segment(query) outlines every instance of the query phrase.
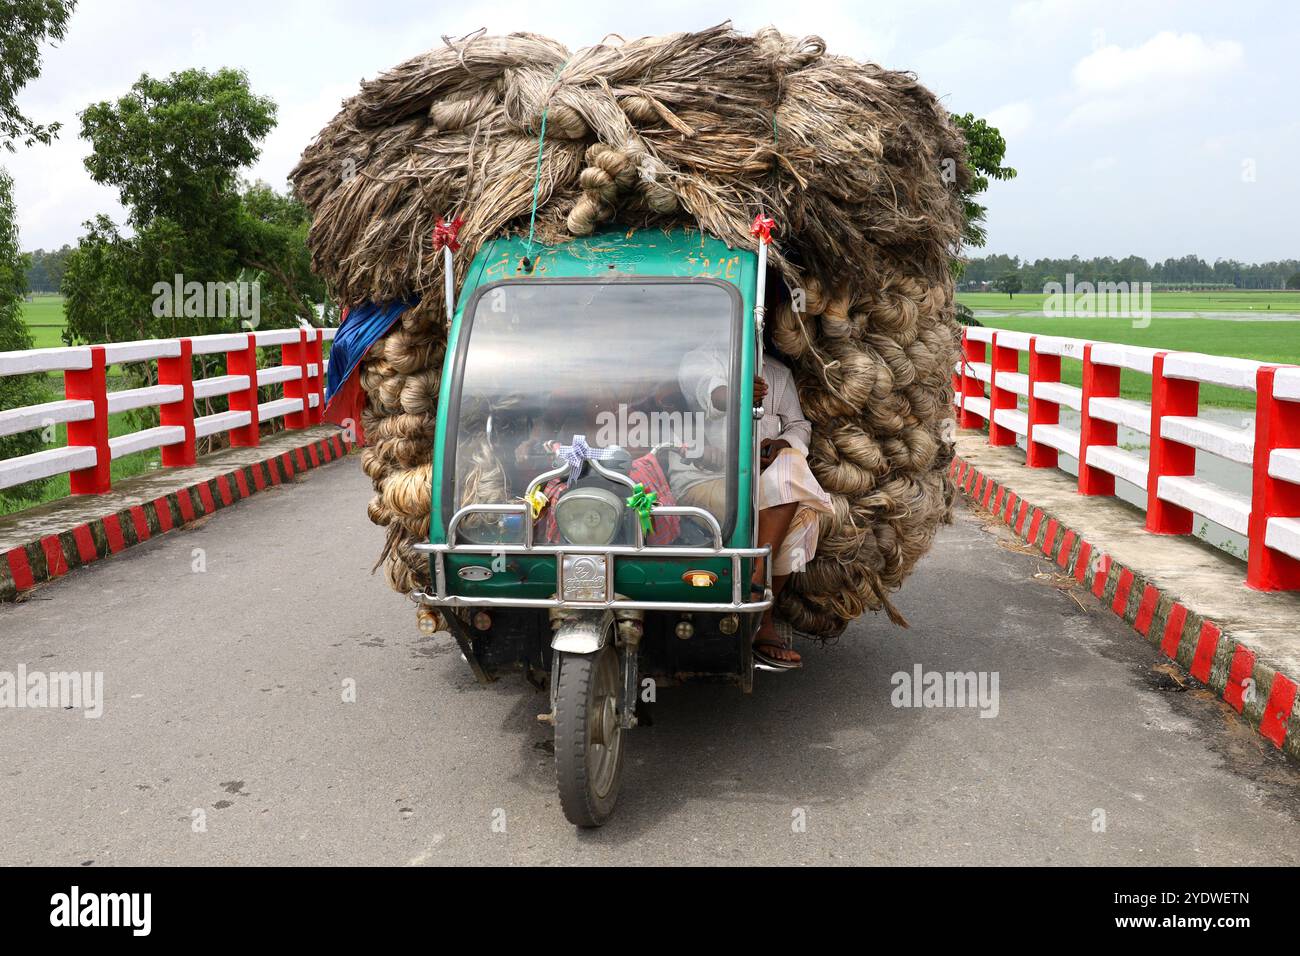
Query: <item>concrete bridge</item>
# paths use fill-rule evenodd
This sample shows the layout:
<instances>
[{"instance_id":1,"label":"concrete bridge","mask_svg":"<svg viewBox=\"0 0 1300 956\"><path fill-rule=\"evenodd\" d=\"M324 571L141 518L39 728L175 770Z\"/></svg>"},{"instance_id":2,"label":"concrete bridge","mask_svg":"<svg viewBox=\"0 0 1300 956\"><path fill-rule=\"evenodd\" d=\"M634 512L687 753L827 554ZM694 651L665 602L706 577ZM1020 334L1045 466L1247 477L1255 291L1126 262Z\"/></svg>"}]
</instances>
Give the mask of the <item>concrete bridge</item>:
<instances>
[{"instance_id":1,"label":"concrete bridge","mask_svg":"<svg viewBox=\"0 0 1300 956\"><path fill-rule=\"evenodd\" d=\"M898 600L911 630L868 616L831 646L800 645L808 664L801 673L760 676L752 697L718 686L661 690L651 725L633 733L620 813L600 832L576 832L563 822L555 794L544 696L520 678L479 686L447 637L419 635L412 606L369 572L384 537L364 516L369 485L338 431L298 418L296 428L87 495L0 520L0 579L10 600L0 606L0 675L72 673L103 675L97 718L84 708L0 706L0 864L255 863L875 862L882 863L1300 864L1300 776L1293 758L1294 698L1278 720L1289 664L1284 636L1296 595L1248 590L1243 566L1185 537L1151 535L1114 499L1079 495L1063 471L1025 467L1026 455L972 428L960 434L953 474L967 496ZM910 690L948 673L997 677L997 696L938 708ZM958 389L967 403L986 369L968 352ZM276 407L292 414L314 407L309 388Z\"/></svg>"}]
</instances>

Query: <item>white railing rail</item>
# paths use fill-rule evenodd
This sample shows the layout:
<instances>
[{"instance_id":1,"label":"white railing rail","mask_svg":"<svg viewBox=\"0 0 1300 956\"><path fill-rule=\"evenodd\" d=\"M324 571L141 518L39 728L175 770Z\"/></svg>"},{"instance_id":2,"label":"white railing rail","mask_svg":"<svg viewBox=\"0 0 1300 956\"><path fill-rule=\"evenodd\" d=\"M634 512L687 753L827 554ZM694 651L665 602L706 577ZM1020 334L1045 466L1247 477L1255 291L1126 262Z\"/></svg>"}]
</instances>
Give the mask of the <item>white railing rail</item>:
<instances>
[{"instance_id":1,"label":"white railing rail","mask_svg":"<svg viewBox=\"0 0 1300 956\"><path fill-rule=\"evenodd\" d=\"M29 374L64 373L64 398L41 404L0 410L0 437L62 424L67 426L67 445L0 461L0 489L68 473L72 494L98 494L111 490L110 461L124 455L159 447L165 468L194 464L197 439L226 432L234 446L257 446L260 422L282 417L287 428L304 428L321 422L324 408L324 377L328 364L322 348L338 331L333 328L296 328L119 343L0 352L0 377ZM158 385L109 392L106 370L113 365L156 362ZM160 409L160 425L109 438L108 415L148 406ZM226 374L200 379L192 378L192 356L225 354ZM229 411L195 417L195 400L228 395ZM259 404L257 387L282 382L284 398ZM279 365L258 368L258 349L279 347Z\"/></svg>"},{"instance_id":2,"label":"white railing rail","mask_svg":"<svg viewBox=\"0 0 1300 956\"><path fill-rule=\"evenodd\" d=\"M962 428L988 428L989 444L1004 447L1025 439L1027 467L1055 468L1060 452L1078 460L1078 492L1085 495L1114 495L1118 477L1147 493L1146 529L1157 534L1190 534L1195 513L1248 538L1247 585L1260 590L1300 590L1300 368L1236 358L1156 349L982 327L963 328L962 355L954 370L955 403ZM1204 382L1255 394L1256 421L1237 427L1199 416L1199 388ZM1208 454L1252 468L1252 493L1247 497L1196 475L1197 454ZM1151 391L1146 401L1121 398L1120 379L1125 368L1152 376ZM1150 454L1147 460L1118 446L1118 426L1150 436ZM1062 359L1082 362L1082 387L1061 382ZM1060 424L1061 406L1081 413L1078 430ZM1028 355L1028 373L1020 372L1020 353Z\"/></svg>"}]
</instances>

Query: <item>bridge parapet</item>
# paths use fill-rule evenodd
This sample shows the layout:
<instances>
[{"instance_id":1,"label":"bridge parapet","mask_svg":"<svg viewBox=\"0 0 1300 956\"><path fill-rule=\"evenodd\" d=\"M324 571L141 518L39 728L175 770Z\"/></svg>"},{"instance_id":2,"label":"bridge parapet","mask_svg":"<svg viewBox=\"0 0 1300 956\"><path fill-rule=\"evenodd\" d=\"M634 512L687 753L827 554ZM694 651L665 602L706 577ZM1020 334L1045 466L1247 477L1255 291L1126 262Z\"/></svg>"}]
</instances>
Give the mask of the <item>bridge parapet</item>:
<instances>
[{"instance_id":1,"label":"bridge parapet","mask_svg":"<svg viewBox=\"0 0 1300 956\"><path fill-rule=\"evenodd\" d=\"M1300 590L1300 368L1238 358L1174 351L981 327L963 329L962 354L952 376L959 422L964 429L988 426L988 444L1004 447L1025 439L1027 468L1057 468L1060 452L1078 460L1078 494L1114 496L1117 476L1147 493L1146 530L1157 535L1190 535L1196 513L1248 539L1246 585L1259 591ZM1255 423L1235 427L1200 416L1200 387L1203 382L1255 394ZM1251 494L1244 495L1196 474L1196 455L1207 454L1251 468ZM1151 376L1151 389L1146 401L1121 397L1121 375L1125 369ZM1146 459L1118 445L1120 424L1151 438L1150 455ZM1062 360L1081 363L1081 387L1061 382ZM1068 428L1059 421L1062 406L1080 413L1080 428ZM1020 373L1021 353L1028 355L1028 373Z\"/></svg>"},{"instance_id":2,"label":"bridge parapet","mask_svg":"<svg viewBox=\"0 0 1300 956\"><path fill-rule=\"evenodd\" d=\"M324 408L324 377L328 366L323 347L338 331L333 328L296 328L93 345L0 352L0 376L63 372L64 398L36 405L0 410L0 437L66 423L67 445L0 461L0 489L67 473L73 495L102 494L111 491L110 462L124 455L158 447L164 468L193 466L197 439L228 432L232 447L258 446L260 423L281 417L288 429L306 429L321 422ZM156 363L156 384L138 388L108 391L108 367L141 362ZM145 407L159 407L160 425L121 435L109 437L108 415ZM225 354L225 374L194 379L192 358L196 356ZM227 396L228 410L196 417L195 400ZM258 387L280 383L284 397L259 403ZM279 364L259 366L259 349L279 348Z\"/></svg>"}]
</instances>

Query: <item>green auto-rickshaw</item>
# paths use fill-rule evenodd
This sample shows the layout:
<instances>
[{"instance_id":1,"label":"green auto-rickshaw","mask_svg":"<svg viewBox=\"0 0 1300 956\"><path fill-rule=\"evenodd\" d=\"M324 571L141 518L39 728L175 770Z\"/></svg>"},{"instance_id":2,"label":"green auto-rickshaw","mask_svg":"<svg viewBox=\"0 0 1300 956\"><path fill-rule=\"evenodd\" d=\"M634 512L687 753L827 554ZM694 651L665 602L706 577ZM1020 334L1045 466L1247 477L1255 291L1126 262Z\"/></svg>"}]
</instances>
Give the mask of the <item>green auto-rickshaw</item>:
<instances>
[{"instance_id":1,"label":"green auto-rickshaw","mask_svg":"<svg viewBox=\"0 0 1300 956\"><path fill-rule=\"evenodd\" d=\"M755 560L768 558L769 549L756 547L757 409L753 374L761 366L765 251L739 250L695 231L612 231L545 248L506 238L489 242L475 255L455 309L439 396L429 543L431 586L416 595L426 630L449 629L480 681L511 667L549 683L551 711L538 717L554 724L558 787L565 816L579 826L599 826L612 815L619 792L625 731L637 725L637 705L658 686L697 680L733 682L749 693L755 667L750 643L763 611L771 606L771 562L763 559L754 583ZM704 392L725 396L725 415L698 398Z\"/></svg>"}]
</instances>

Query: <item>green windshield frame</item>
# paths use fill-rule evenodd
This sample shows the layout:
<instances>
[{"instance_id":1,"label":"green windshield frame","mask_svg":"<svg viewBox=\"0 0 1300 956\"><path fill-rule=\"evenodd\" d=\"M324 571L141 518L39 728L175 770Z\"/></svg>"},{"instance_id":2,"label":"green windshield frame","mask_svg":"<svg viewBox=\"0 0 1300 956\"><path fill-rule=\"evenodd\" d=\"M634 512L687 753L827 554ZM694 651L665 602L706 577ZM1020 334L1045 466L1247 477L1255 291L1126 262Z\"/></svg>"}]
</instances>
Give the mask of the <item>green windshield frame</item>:
<instances>
[{"instance_id":1,"label":"green windshield frame","mask_svg":"<svg viewBox=\"0 0 1300 956\"><path fill-rule=\"evenodd\" d=\"M723 290L729 300L728 331L728 379L731 386L744 381L743 374L747 356L746 339L748 328L744 320L744 301L739 289L732 283L708 276L653 276L619 275L599 278L588 277L510 278L487 283L476 288L460 308L453 343L448 353L440 407L442 434L435 478L441 485L433 490L443 520L431 524L431 540L437 540L441 526L458 508L457 460L467 357L472 346L474 322L483 298L503 287L523 287L537 289L549 286L582 286L594 288L613 285L644 286L701 286ZM726 416L726 466L723 473L727 496L725 512L721 521L724 541L730 539L735 530L742 489L748 490L748 456L741 456L742 440L750 437L748 418L740 414L741 404L751 389L731 387ZM617 341L617 320L611 320L611 341Z\"/></svg>"}]
</instances>

